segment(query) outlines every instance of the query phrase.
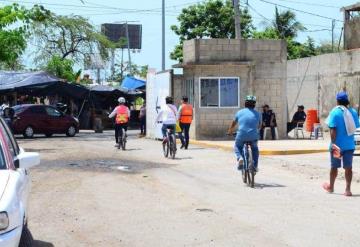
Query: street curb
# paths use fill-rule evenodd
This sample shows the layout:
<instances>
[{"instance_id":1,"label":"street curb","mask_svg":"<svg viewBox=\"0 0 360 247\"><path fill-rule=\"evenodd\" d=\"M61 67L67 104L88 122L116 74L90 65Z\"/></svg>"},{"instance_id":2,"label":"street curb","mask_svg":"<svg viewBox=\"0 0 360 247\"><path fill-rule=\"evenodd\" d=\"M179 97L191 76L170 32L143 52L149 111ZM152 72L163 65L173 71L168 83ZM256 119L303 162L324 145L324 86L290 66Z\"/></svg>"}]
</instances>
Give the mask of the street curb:
<instances>
[{"instance_id":1,"label":"street curb","mask_svg":"<svg viewBox=\"0 0 360 247\"><path fill-rule=\"evenodd\" d=\"M269 156L274 155L290 155L307 154L320 153L329 152L329 149L321 149L293 150L260 150L260 154ZM215 148L220 149L227 151L233 151L233 147L231 146L226 145L209 143L202 141L190 140L190 144L192 144L200 146Z\"/></svg>"}]
</instances>

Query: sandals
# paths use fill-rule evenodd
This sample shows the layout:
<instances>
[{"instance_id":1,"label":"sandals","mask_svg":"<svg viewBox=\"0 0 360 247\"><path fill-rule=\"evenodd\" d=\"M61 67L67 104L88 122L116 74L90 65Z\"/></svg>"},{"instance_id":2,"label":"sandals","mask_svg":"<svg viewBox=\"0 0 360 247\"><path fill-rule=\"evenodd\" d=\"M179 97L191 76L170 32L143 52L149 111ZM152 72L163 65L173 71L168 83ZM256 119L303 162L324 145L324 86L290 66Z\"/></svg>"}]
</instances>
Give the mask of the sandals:
<instances>
[{"instance_id":1,"label":"sandals","mask_svg":"<svg viewBox=\"0 0 360 247\"><path fill-rule=\"evenodd\" d=\"M345 191L344 196L349 197L353 196L351 195L353 194L349 191Z\"/></svg>"},{"instance_id":2,"label":"sandals","mask_svg":"<svg viewBox=\"0 0 360 247\"><path fill-rule=\"evenodd\" d=\"M329 193L333 193L333 190L331 190L330 185L329 183L324 183L322 186L325 191ZM351 191L345 191L345 193L343 195L347 197L351 197L352 195Z\"/></svg>"},{"instance_id":3,"label":"sandals","mask_svg":"<svg viewBox=\"0 0 360 247\"><path fill-rule=\"evenodd\" d=\"M333 193L333 190L331 188L329 183L324 183L322 186L325 191L329 193Z\"/></svg>"}]
</instances>

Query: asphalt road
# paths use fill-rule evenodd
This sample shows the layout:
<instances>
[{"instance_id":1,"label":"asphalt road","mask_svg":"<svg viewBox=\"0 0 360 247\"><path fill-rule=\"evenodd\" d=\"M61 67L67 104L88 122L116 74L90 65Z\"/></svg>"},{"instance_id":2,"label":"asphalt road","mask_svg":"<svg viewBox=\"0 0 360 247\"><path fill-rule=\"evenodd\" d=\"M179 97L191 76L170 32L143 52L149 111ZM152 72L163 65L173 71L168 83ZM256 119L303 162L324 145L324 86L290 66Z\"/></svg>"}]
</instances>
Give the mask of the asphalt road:
<instances>
[{"instance_id":1,"label":"asphalt road","mask_svg":"<svg viewBox=\"0 0 360 247\"><path fill-rule=\"evenodd\" d=\"M360 196L359 157L355 157L355 175L353 187L354 196L350 199L343 196L344 186L343 171L340 174L334 194L326 194L320 186L328 177L328 154L260 157L260 171L256 176L256 188L252 189L243 185L239 172L235 170L234 157L230 152L195 146L186 151L180 150L176 160L165 159L162 155L160 142L130 136L127 152L115 149L111 133L102 134L83 133L74 138L58 137L27 140L20 139L20 144L27 150L40 152L42 159L41 165L31 170L33 185L30 200L30 211L29 226L36 241L36 246L218 246L360 246L360 216L359 212Z\"/></svg>"}]
</instances>

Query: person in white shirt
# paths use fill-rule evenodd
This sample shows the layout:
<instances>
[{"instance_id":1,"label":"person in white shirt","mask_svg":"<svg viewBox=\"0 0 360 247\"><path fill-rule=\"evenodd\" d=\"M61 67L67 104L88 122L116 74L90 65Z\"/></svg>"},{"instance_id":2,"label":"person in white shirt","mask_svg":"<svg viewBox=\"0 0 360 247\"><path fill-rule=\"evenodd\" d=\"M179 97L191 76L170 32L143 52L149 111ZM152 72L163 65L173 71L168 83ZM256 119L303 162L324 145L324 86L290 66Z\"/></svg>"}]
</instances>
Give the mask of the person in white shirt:
<instances>
[{"instance_id":1,"label":"person in white shirt","mask_svg":"<svg viewBox=\"0 0 360 247\"><path fill-rule=\"evenodd\" d=\"M173 98L169 96L165 99L166 101L166 105L163 105L157 117L156 122L162 121L162 132L164 140L165 143L166 141L166 135L167 129L171 129L174 133L175 131L177 119L177 109L175 105L173 103Z\"/></svg>"}]
</instances>

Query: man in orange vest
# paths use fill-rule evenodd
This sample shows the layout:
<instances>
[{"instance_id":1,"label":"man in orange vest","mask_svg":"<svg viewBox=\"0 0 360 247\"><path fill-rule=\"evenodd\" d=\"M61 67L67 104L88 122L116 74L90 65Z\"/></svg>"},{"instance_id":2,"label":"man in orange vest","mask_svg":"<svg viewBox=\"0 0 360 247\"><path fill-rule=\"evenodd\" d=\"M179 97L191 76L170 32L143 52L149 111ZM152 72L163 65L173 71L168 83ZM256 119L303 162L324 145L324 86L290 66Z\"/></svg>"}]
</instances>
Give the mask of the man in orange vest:
<instances>
[{"instance_id":1,"label":"man in orange vest","mask_svg":"<svg viewBox=\"0 0 360 247\"><path fill-rule=\"evenodd\" d=\"M125 104L126 101L124 97L120 97L118 100L119 104L113 111L109 116L109 118L112 118L116 116L115 121L115 139L117 144L119 141L119 136L121 137L123 133L122 132L124 128L126 134L128 126L128 123L130 119L130 111L128 107Z\"/></svg>"},{"instance_id":2,"label":"man in orange vest","mask_svg":"<svg viewBox=\"0 0 360 247\"><path fill-rule=\"evenodd\" d=\"M192 122L193 118L193 109L192 105L188 103L188 98L187 96L183 96L182 101L182 103L178 111L179 120L181 131L179 135L182 144L180 148L183 149L183 148L188 149L189 141L189 134L190 126ZM184 140L183 134L184 132L185 138Z\"/></svg>"}]
</instances>

